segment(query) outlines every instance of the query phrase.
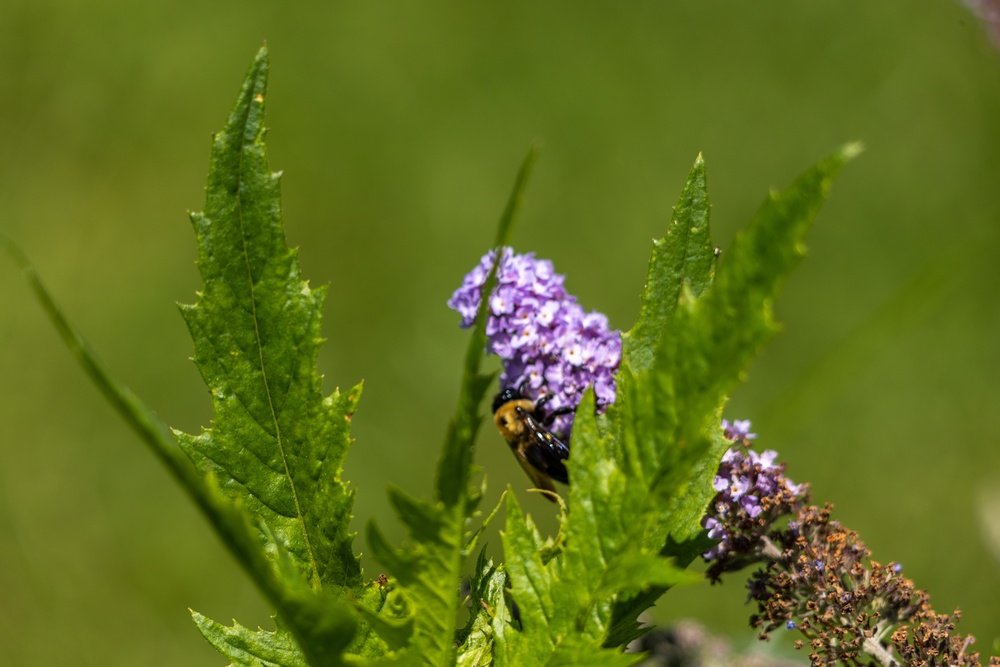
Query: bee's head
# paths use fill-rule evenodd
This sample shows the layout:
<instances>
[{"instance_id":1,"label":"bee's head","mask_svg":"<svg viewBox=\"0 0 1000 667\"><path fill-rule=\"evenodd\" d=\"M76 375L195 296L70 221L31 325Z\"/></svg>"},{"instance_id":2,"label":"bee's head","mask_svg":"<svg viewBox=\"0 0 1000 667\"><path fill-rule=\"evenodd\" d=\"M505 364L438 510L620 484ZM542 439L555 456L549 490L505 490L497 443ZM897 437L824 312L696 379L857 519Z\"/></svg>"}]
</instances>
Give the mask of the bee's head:
<instances>
[{"instance_id":1,"label":"bee's head","mask_svg":"<svg viewBox=\"0 0 1000 667\"><path fill-rule=\"evenodd\" d=\"M509 387L500 391L495 397L493 401L492 407L494 414L505 404L509 402L525 398L525 396L521 393L520 388Z\"/></svg>"}]
</instances>

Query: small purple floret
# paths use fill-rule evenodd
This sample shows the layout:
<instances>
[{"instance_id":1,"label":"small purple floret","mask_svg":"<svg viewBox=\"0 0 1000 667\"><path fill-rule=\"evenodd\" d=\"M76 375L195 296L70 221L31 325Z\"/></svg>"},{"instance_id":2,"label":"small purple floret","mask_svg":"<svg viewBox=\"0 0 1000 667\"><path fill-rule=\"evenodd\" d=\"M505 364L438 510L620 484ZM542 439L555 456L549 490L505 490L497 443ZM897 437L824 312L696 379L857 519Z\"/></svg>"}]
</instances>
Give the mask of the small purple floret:
<instances>
[{"instance_id":1,"label":"small purple floret","mask_svg":"<svg viewBox=\"0 0 1000 667\"><path fill-rule=\"evenodd\" d=\"M722 422L722 427L728 439L736 441L751 440L756 438L756 434L749 432L751 425L751 420L737 420L733 422L723 419Z\"/></svg>"}]
</instances>

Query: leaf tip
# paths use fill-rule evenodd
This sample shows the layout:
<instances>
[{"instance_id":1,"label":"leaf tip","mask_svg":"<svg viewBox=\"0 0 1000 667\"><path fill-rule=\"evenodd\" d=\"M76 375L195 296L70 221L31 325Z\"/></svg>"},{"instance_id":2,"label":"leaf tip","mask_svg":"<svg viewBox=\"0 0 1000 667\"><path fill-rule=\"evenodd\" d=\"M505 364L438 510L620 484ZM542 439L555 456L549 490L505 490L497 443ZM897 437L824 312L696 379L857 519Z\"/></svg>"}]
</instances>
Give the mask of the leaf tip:
<instances>
[{"instance_id":1,"label":"leaf tip","mask_svg":"<svg viewBox=\"0 0 1000 667\"><path fill-rule=\"evenodd\" d=\"M839 155L844 162L848 162L858 156L865 151L866 147L862 141L856 141L845 144L840 150Z\"/></svg>"},{"instance_id":2,"label":"leaf tip","mask_svg":"<svg viewBox=\"0 0 1000 667\"><path fill-rule=\"evenodd\" d=\"M256 55L254 59L254 63L262 63L266 65L269 59L269 50L268 45L266 40L264 40Z\"/></svg>"}]
</instances>

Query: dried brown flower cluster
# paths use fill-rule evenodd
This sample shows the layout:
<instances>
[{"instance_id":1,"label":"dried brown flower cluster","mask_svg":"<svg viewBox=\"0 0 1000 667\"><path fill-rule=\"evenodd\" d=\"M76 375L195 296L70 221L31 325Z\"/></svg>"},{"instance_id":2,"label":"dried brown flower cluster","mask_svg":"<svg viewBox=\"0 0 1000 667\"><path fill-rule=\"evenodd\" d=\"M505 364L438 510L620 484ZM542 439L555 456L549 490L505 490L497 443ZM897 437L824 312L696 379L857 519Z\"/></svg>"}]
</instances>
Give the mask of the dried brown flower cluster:
<instances>
[{"instance_id":1,"label":"dried brown flower cluster","mask_svg":"<svg viewBox=\"0 0 1000 667\"><path fill-rule=\"evenodd\" d=\"M716 582L724 572L734 571L752 562L764 562L764 567L753 574L748 582L749 598L757 603L757 612L751 618L751 626L760 629L762 640L779 627L799 632L807 639L796 642L796 648L809 647L812 665L868 665L873 661L886 666L980 665L979 654L968 650L974 639L954 632L960 614L938 615L930 606L928 593L915 588L913 582L901 574L902 567L895 563L884 565L872 560L870 552L856 534L831 519L831 504L821 508L809 504L805 487L792 485L783 475L784 467L773 465L773 456L761 463L762 457L742 448L730 450L716 480L717 494L705 523L713 537L724 535L722 543L704 556L711 562L707 575ZM749 481L752 489L762 487L756 479L766 475L775 491L773 497L756 496L751 504L741 500ZM778 513L792 517L785 528L774 528ZM1000 667L1000 657L992 657L990 667ZM729 478L729 486L719 480Z\"/></svg>"},{"instance_id":2,"label":"dried brown flower cluster","mask_svg":"<svg viewBox=\"0 0 1000 667\"><path fill-rule=\"evenodd\" d=\"M753 574L748 585L751 599L757 602L759 612L751 617L751 626L762 629L762 637L779 627L797 630L807 637L813 665L846 664L864 664L873 657L884 665L979 665L979 653L966 652L974 638L953 633L960 614L938 615L930 606L928 593L915 588L911 580L903 576L899 564L883 565L870 559L870 552L855 532L845 528L830 518L832 506L819 507L802 506L786 529L773 531L768 540L780 550L780 555ZM992 658L990 665L1000 665L1000 658ZM797 647L805 646L806 642L799 640Z\"/></svg>"}]
</instances>

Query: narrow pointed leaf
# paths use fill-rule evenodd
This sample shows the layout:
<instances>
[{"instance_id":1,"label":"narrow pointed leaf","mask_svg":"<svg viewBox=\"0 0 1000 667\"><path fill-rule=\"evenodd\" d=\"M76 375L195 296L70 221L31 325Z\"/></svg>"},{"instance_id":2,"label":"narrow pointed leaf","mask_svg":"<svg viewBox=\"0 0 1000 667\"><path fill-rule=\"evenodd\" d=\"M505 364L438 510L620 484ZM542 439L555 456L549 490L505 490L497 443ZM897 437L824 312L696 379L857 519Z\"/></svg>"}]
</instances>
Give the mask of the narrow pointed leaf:
<instances>
[{"instance_id":1,"label":"narrow pointed leaf","mask_svg":"<svg viewBox=\"0 0 1000 667\"><path fill-rule=\"evenodd\" d=\"M114 379L79 331L72 325L43 282L37 271L17 245L0 233L0 244L11 259L18 265L39 302L70 352L108 401L118 413L168 469L185 490L203 507L203 502L198 501L198 496L205 490L202 478L171 439L169 429L128 387Z\"/></svg>"},{"instance_id":2,"label":"narrow pointed leaf","mask_svg":"<svg viewBox=\"0 0 1000 667\"><path fill-rule=\"evenodd\" d=\"M429 665L452 665L456 659L455 631L458 620L458 597L455 593L467 547L465 536L467 519L475 510L481 495L471 484L475 438L482 419L479 409L493 376L480 371L485 347L485 318L488 299L483 298L477 320L466 352L458 407L449 426L435 481L433 502L418 500L397 489L390 489L390 500L401 520L408 528L412 542L402 547L392 546L374 523L369 523L367 535L374 556L397 579L400 592L411 605L414 619L414 636L408 654ZM533 148L524 161L500 222L497 240L498 248L507 242L536 154ZM488 294L495 282L495 267L484 285L484 294Z\"/></svg>"},{"instance_id":3,"label":"narrow pointed leaf","mask_svg":"<svg viewBox=\"0 0 1000 667\"><path fill-rule=\"evenodd\" d=\"M318 351L324 289L312 290L299 274L296 253L287 247L281 215L278 175L269 171L264 140L264 112L268 67L267 50L262 48L253 62L225 128L214 137L204 212L191 215L198 242L198 265L204 284L197 304L180 308L196 345L194 359L210 391L214 412L213 426L194 436L175 431L175 438L194 463L248 517L243 525L256 534L241 538L256 547L250 572L275 604L279 625L293 635L306 662L316 666L341 664L344 650L376 656L385 645L365 627L360 635L357 615L344 598L378 604L380 598L367 596L349 530L353 495L339 476L350 441L349 426L361 388L324 397L315 364Z\"/></svg>"},{"instance_id":4,"label":"narrow pointed leaf","mask_svg":"<svg viewBox=\"0 0 1000 667\"><path fill-rule=\"evenodd\" d=\"M483 375L480 370L486 343L485 331L488 297L495 286L495 265L483 287L478 316L466 352L462 384L455 416L451 423L437 472L436 485L436 497L449 505L453 505L466 496L469 481L476 434L482 419L478 409L492 379L493 374ZM495 245L497 251L508 244L514 221L523 199L523 193L537 158L537 150L532 147L522 164L499 224Z\"/></svg>"},{"instance_id":5,"label":"narrow pointed leaf","mask_svg":"<svg viewBox=\"0 0 1000 667\"><path fill-rule=\"evenodd\" d=\"M112 377L78 331L72 326L42 282L34 268L17 248L5 238L0 237L12 258L20 265L37 297L68 347L87 374L116 410L165 465L203 513L237 561L282 616L306 619L300 637L314 637L319 645L327 642L323 634L327 626L314 621L327 613L327 609L314 598L297 595L295 582L279 583L261 548L261 535L253 527L239 505L223 494L213 473L202 477L169 436L169 429L156 417L155 413L127 388ZM334 629L334 634L350 637L353 632L353 621Z\"/></svg>"},{"instance_id":6,"label":"narrow pointed leaf","mask_svg":"<svg viewBox=\"0 0 1000 667\"><path fill-rule=\"evenodd\" d=\"M626 365L636 371L648 368L651 364L654 351L676 308L683 288L686 284L695 296L701 295L709 288L714 277L716 254L710 235L710 206L708 198L705 161L699 154L684 186L663 239L655 241L640 305L640 312L634 327L623 336L623 356Z\"/></svg>"},{"instance_id":7,"label":"narrow pointed leaf","mask_svg":"<svg viewBox=\"0 0 1000 667\"><path fill-rule=\"evenodd\" d=\"M181 445L201 470L215 474L225 492L266 523L315 590L324 586L353 587L361 585L360 567L351 547L352 535L347 531L353 497L339 477L350 440L349 425L361 388L323 398L315 363L320 341L320 316L325 289L314 290L300 278L296 253L287 247L281 218L278 176L268 169L264 138L264 111L268 66L266 49L262 49L251 69L225 129L214 137L205 211L192 216L199 247L198 266L205 284L196 305L181 307L195 344L195 361L211 393L215 416L212 427L197 435L176 434Z\"/></svg>"}]
</instances>

